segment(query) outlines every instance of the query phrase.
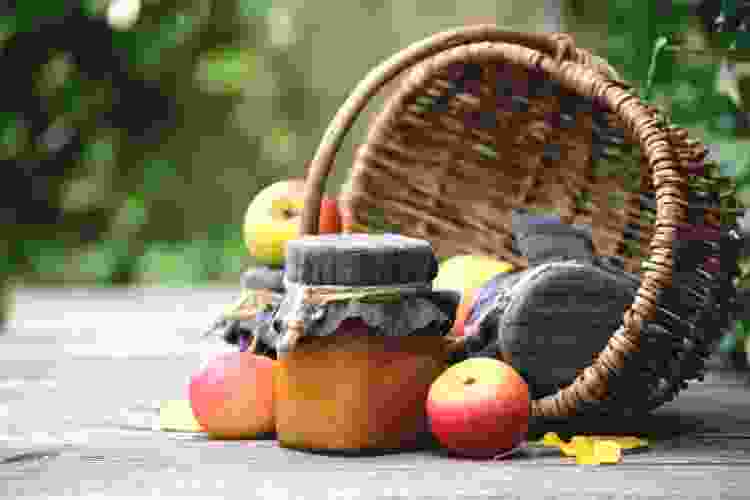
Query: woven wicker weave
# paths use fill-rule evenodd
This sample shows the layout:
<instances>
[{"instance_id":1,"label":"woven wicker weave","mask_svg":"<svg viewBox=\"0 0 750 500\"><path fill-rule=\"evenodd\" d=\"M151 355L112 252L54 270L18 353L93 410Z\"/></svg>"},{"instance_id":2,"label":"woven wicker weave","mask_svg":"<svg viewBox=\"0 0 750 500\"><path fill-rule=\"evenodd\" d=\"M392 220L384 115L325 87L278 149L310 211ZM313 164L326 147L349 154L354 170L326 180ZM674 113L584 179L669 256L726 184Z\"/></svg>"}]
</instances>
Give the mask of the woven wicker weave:
<instances>
[{"instance_id":1,"label":"woven wicker weave","mask_svg":"<svg viewBox=\"0 0 750 500\"><path fill-rule=\"evenodd\" d=\"M571 36L517 33L482 24L441 33L406 48L375 68L355 89L333 119L309 168L302 230L306 234L316 234L319 203L336 154L348 130L374 94L398 76L402 80L370 126L369 133L357 153L341 202L357 224L372 224L374 213L402 234L428 239L441 257L464 253L478 253L498 257L524 268L528 263L512 251L511 208L554 210L564 222L590 224L597 253L623 258L626 269L641 276L640 286L631 306L624 312L622 324L590 366L569 386L531 404L534 417L570 417L602 402L619 402L619 409L656 406L674 396L686 379L701 375L693 360L701 360L710 339L695 333L694 323L689 329L667 328L664 314L687 314L686 310L666 311L663 296L677 274L673 246L688 221L688 201L701 194L695 186L710 179L706 148L683 129L671 126L657 110L641 101L606 62L574 46ZM718 291L733 271L709 269L716 261L720 208L717 202L703 204L696 222L707 245L700 261L685 273L696 279L708 276L712 305L721 299ZM709 311L713 315L726 310L717 306ZM675 356L684 362L675 368ZM659 338L669 338L667 348Z\"/></svg>"}]
</instances>

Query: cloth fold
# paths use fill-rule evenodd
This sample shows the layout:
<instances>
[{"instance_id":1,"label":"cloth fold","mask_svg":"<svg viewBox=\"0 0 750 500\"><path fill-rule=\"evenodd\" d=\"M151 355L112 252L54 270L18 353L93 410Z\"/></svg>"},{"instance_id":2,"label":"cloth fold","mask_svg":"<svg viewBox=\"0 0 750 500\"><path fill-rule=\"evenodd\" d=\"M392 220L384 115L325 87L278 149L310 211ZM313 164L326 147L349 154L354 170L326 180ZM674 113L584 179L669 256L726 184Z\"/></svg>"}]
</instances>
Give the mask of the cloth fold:
<instances>
[{"instance_id":1,"label":"cloth fold","mask_svg":"<svg viewBox=\"0 0 750 500\"><path fill-rule=\"evenodd\" d=\"M317 289L287 281L287 292L268 327L257 330L261 341L273 347L279 353L285 353L292 349L294 341L288 327L289 321L303 321L303 335L324 336L333 334L345 319L360 318L370 327L375 335L394 336L417 335L445 335L451 328L460 297L458 293L451 291L433 291L429 284L414 284L390 287L321 287Z\"/></svg>"}]
</instances>

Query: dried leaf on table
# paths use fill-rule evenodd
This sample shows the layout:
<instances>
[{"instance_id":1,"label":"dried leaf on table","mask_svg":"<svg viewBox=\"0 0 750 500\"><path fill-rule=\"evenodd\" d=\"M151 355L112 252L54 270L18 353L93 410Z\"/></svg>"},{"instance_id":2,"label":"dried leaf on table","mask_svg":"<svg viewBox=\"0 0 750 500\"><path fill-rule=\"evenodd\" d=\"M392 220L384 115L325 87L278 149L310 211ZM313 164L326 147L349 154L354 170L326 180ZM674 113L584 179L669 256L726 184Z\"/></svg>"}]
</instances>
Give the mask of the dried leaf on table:
<instances>
[{"instance_id":1,"label":"dried leaf on table","mask_svg":"<svg viewBox=\"0 0 750 500\"><path fill-rule=\"evenodd\" d=\"M165 400L161 402L159 417L159 428L162 431L175 432L203 432L200 424L195 420L189 400Z\"/></svg>"},{"instance_id":2,"label":"dried leaf on table","mask_svg":"<svg viewBox=\"0 0 750 500\"><path fill-rule=\"evenodd\" d=\"M619 463L622 459L622 449L634 449L648 446L647 440L633 436L586 436L578 435L573 437L569 442L565 442L555 432L549 432L544 435L543 439L529 443L530 446L554 447L559 448L562 454L568 457L575 457L578 464L608 464Z\"/></svg>"}]
</instances>

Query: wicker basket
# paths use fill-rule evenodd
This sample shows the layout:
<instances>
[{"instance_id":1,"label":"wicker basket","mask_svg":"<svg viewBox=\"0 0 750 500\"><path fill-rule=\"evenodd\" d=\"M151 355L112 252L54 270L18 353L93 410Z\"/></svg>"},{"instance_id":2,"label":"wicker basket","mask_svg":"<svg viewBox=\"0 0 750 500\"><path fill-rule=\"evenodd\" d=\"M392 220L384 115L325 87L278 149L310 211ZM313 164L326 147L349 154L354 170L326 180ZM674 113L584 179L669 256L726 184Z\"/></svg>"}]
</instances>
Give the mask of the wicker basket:
<instances>
[{"instance_id":1,"label":"wicker basket","mask_svg":"<svg viewBox=\"0 0 750 500\"><path fill-rule=\"evenodd\" d=\"M320 200L336 154L348 130L374 94L397 77L403 78L372 123L364 143L359 148L340 202L355 224L372 224L374 213L400 233L430 240L440 258L461 253L479 253L507 260L522 268L528 263L513 251L510 210L521 207L555 211L565 223L590 224L597 253L620 258L628 271L639 273L641 282L632 304L624 313L622 324L594 360L569 387L532 403L533 417L567 417L595 412L627 412L651 409L673 398L688 379L700 377L709 345L730 320L728 298L736 266L730 255L717 270L721 210L709 187L714 170L700 141L690 139L686 130L670 125L659 111L643 102L606 62L584 50L576 48L570 36L517 33L482 24L440 33L406 48L372 70L347 99L330 124L309 169L302 233L316 234ZM680 304L666 304L666 294L679 274L700 283L706 292L698 312ZM675 243L683 242L685 229L700 248L688 262L675 262ZM461 349L461 339L451 339L450 349Z\"/></svg>"}]
</instances>

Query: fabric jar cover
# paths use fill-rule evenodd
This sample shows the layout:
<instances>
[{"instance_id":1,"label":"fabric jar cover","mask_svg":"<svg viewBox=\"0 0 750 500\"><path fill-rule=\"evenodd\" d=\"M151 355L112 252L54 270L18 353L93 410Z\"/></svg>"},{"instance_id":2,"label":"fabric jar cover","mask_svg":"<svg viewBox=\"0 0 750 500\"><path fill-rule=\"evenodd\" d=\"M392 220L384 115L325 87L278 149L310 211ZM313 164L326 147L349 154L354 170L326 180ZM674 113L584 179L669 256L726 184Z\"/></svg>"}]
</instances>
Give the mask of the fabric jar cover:
<instances>
[{"instance_id":1,"label":"fabric jar cover","mask_svg":"<svg viewBox=\"0 0 750 500\"><path fill-rule=\"evenodd\" d=\"M325 336L334 334L344 320L358 318L365 322L373 335L395 336L418 335L433 335L444 336L451 329L460 295L454 291L432 290L431 283L437 270L434 254L427 242L392 234L379 235L361 234L340 234L307 237L289 242L285 283L286 293L267 328L258 330L260 341L273 347L281 356L293 348L296 341L289 327L290 322L301 322L304 336ZM340 276L347 276L346 283L334 283L334 279L323 279L324 284L312 282L336 273ZM425 268L421 276L413 274L414 268ZM335 270L335 262L346 269ZM295 281L289 278L300 278L307 281Z\"/></svg>"}]
</instances>

